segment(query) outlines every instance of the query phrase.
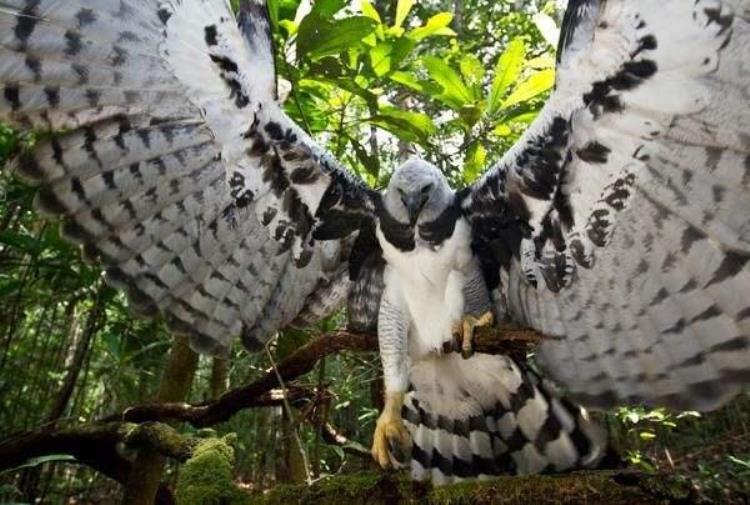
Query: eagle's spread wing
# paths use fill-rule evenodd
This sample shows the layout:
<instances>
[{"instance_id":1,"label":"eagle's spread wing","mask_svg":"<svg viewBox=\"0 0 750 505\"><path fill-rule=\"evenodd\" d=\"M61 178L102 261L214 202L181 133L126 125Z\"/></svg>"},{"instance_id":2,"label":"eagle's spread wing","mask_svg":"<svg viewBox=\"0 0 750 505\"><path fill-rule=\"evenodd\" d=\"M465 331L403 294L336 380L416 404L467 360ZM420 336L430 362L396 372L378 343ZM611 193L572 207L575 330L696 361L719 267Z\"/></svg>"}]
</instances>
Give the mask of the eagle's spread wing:
<instances>
[{"instance_id":1,"label":"eagle's spread wing","mask_svg":"<svg viewBox=\"0 0 750 505\"><path fill-rule=\"evenodd\" d=\"M500 284L509 310L517 318L553 337L541 345L538 357L548 372L586 405L605 407L629 401L683 408L711 409L720 405L750 381L750 113L750 2L746 0L636 0L626 1L580 0L571 2L562 32L556 88L535 124L501 162L472 187L463 205L475 224L475 246L491 279Z\"/></svg>"},{"instance_id":2,"label":"eagle's spread wing","mask_svg":"<svg viewBox=\"0 0 750 505\"><path fill-rule=\"evenodd\" d=\"M65 218L64 234L82 245L87 255L105 264L109 280L126 288L133 305L145 313L163 312L173 330L190 335L198 349L216 352L227 345L231 336L241 333L249 346L300 316L320 316L338 306L346 295L346 262L352 239L345 239L373 209L368 188L345 172L282 112L275 99L275 75L269 23L261 0L242 0L239 24L226 1L189 0L0 0L0 120L44 130L32 148L16 161L18 172L43 185L37 201L42 209Z\"/></svg>"}]
</instances>

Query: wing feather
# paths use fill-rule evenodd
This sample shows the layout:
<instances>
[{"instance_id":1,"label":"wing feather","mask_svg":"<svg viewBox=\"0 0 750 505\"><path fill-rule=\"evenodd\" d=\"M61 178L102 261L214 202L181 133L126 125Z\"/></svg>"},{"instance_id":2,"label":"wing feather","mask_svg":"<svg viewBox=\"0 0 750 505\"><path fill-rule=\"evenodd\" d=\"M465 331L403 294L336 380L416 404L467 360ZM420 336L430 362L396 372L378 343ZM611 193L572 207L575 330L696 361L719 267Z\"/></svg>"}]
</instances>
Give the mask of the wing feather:
<instances>
[{"instance_id":1,"label":"wing feather","mask_svg":"<svg viewBox=\"0 0 750 505\"><path fill-rule=\"evenodd\" d=\"M709 410L720 406L750 381L750 266L750 161L750 113L745 105L750 94L750 29L748 0L644 1L616 2L601 0L572 2L563 31L556 89L536 122L517 145L473 187L463 206L474 219L504 219L508 228L518 228L526 235L505 279L507 284L499 287L516 318L554 337L542 344L537 357L549 373L586 405L605 408L624 402Z\"/></svg>"},{"instance_id":2,"label":"wing feather","mask_svg":"<svg viewBox=\"0 0 750 505\"><path fill-rule=\"evenodd\" d=\"M108 281L126 290L135 311L149 316L161 312L172 329L191 336L195 347L206 352L222 352L234 335L245 334L247 342L262 343L314 302L317 289L327 289L346 267L352 225L325 244L312 236L333 208L358 223L372 211L372 193L337 164L285 115L275 100L276 82L270 27L263 1L243 0L238 21L225 1L180 0L0 0L0 120L46 132L14 162L16 171L41 187L37 197L38 208L64 218L63 235L81 245L87 258L104 264ZM327 315L341 305L345 297L337 296L315 313Z\"/></svg>"}]
</instances>

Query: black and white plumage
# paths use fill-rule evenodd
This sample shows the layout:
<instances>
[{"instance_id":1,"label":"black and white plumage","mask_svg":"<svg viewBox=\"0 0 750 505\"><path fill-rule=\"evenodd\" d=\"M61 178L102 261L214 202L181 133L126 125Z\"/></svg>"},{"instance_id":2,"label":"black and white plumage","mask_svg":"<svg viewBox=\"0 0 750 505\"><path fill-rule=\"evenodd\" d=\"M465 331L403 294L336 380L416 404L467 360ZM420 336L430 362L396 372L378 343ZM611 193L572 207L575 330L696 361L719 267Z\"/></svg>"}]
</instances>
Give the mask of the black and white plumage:
<instances>
[{"instance_id":1,"label":"black and white plumage","mask_svg":"<svg viewBox=\"0 0 750 505\"><path fill-rule=\"evenodd\" d=\"M507 357L478 355L466 360L455 354L438 359L419 361L411 369L411 390L406 397L402 413L413 444L410 464L412 477L416 480L430 479L435 485L453 483L472 478L485 478L501 474L525 474L595 467L607 456L607 432L589 417L585 411L560 395L556 388L531 370Z\"/></svg>"},{"instance_id":2,"label":"black and white plumage","mask_svg":"<svg viewBox=\"0 0 750 505\"><path fill-rule=\"evenodd\" d=\"M556 88L541 114L521 140L473 186L456 195L432 166L415 160L396 172L385 194L376 193L345 171L284 114L276 102L270 29L261 0L242 0L239 23L222 0L0 0L0 120L51 131L15 161L18 172L42 185L37 201L42 210L65 217L64 234L81 245L88 258L103 263L110 281L126 290L134 308L146 314L162 313L173 330L190 336L196 349L218 353L239 333L248 347L264 342L284 325L323 318L349 300L350 314L358 328L378 326L388 391L405 401L403 413L415 439L414 466L440 478L479 475L489 447L477 444L468 467L465 430L455 432L451 448L439 432L441 415L455 425L484 416L486 429L469 429L469 441L500 433L494 469L520 448L530 454L515 458L515 471L558 469L594 463L604 442L577 409L503 357L475 357L462 362L437 352L464 314L482 305L493 306L496 316L533 327L550 336L537 353L546 373L583 405L602 408L630 402L708 410L723 404L750 381L750 117L750 0L571 0L562 30ZM442 369L446 387L471 382L459 398L455 387L429 388L429 378ZM491 421L511 413L519 430L495 431ZM524 444L509 444L512 433L523 433Z\"/></svg>"}]
</instances>

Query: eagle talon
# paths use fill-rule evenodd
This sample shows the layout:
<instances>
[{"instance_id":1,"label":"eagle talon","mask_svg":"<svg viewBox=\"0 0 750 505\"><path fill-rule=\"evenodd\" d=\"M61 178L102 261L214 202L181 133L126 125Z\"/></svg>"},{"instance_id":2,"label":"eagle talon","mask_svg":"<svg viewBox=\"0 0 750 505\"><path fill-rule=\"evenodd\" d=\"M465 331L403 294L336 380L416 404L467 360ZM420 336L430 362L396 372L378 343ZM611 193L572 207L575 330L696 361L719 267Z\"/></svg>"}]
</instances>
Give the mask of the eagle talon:
<instances>
[{"instance_id":1,"label":"eagle talon","mask_svg":"<svg viewBox=\"0 0 750 505\"><path fill-rule=\"evenodd\" d=\"M474 354L473 343L475 331L477 327L492 326L494 323L494 316L492 312L488 311L483 314L478 318L470 314L465 315L462 319L460 323L456 325L453 333L456 347L460 350L461 354L464 359L468 359Z\"/></svg>"},{"instance_id":2,"label":"eagle talon","mask_svg":"<svg viewBox=\"0 0 750 505\"><path fill-rule=\"evenodd\" d=\"M404 392L387 395L384 409L377 421L371 453L374 459L383 469L398 468L405 462L411 450L411 439L401 417L401 411L404 400Z\"/></svg>"}]
</instances>

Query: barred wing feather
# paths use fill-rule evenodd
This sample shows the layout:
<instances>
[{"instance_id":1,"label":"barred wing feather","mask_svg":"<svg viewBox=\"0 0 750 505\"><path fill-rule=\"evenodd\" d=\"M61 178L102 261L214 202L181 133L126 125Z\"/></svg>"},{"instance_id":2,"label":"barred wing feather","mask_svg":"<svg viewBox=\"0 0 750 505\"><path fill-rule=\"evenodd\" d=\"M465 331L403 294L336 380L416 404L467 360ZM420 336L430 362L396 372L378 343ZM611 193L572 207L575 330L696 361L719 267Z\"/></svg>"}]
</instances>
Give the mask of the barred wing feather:
<instances>
[{"instance_id":1,"label":"barred wing feather","mask_svg":"<svg viewBox=\"0 0 750 505\"><path fill-rule=\"evenodd\" d=\"M465 203L484 244L497 240L491 230L516 229L516 248L506 254L497 292L513 317L550 335L537 354L546 371L584 405L605 408L621 403L642 403L685 409L709 410L720 406L750 381L750 113L747 104L750 93L750 4L747 0L647 1L578 0L570 3L561 41L556 88L535 124L505 158L471 189ZM485 260L485 265L499 267L499 256Z\"/></svg>"},{"instance_id":2,"label":"barred wing feather","mask_svg":"<svg viewBox=\"0 0 750 505\"><path fill-rule=\"evenodd\" d=\"M351 227L324 243L314 239L315 230L333 213L346 214L354 221L371 210L368 189L345 172L282 112L275 99L275 76L269 24L262 1L243 0L238 22L226 1L191 0L0 0L0 120L48 132L14 162L17 172L41 185L37 200L40 209L64 217L63 235L82 245L87 258L104 263L109 281L125 289L135 309L148 315L163 312L172 329L191 336L195 347L206 352L221 352L238 333L249 347L259 344L303 312L321 317L337 308L342 297L322 304L317 289L341 290Z\"/></svg>"}]
</instances>

